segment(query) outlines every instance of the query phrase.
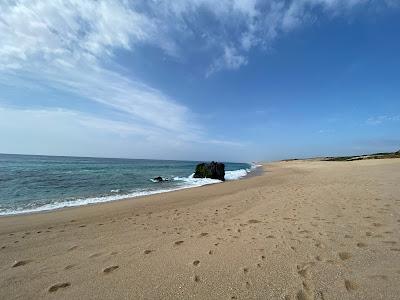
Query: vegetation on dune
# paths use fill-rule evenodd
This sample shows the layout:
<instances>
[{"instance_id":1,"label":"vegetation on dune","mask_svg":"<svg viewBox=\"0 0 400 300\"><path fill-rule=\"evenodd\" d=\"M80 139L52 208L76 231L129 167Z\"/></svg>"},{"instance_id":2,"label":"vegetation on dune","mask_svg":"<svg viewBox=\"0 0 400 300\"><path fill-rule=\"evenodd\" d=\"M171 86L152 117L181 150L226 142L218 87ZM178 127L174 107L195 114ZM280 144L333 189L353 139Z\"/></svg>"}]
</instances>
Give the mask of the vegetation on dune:
<instances>
[{"instance_id":1,"label":"vegetation on dune","mask_svg":"<svg viewBox=\"0 0 400 300\"><path fill-rule=\"evenodd\" d=\"M357 160L374 159L381 159L396 158L400 158L400 150L396 152L382 153L377 153L366 155L351 156L333 157L328 157L324 160L329 161L353 161Z\"/></svg>"}]
</instances>

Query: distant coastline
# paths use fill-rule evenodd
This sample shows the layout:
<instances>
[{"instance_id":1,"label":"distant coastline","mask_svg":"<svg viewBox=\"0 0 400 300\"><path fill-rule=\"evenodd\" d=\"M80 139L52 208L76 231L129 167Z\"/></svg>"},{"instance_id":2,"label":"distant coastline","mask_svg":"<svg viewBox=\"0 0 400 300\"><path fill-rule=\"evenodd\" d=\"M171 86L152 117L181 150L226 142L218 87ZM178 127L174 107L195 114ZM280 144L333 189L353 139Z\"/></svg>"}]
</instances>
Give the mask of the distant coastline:
<instances>
[{"instance_id":1,"label":"distant coastline","mask_svg":"<svg viewBox=\"0 0 400 300\"><path fill-rule=\"evenodd\" d=\"M393 152L384 152L368 154L353 155L343 156L325 156L321 157L303 158L302 159L296 158L283 159L282 161L291 162L289 161L307 160L311 160L332 161L353 161L360 160L377 159L381 159L400 158L400 149L399 151Z\"/></svg>"}]
</instances>

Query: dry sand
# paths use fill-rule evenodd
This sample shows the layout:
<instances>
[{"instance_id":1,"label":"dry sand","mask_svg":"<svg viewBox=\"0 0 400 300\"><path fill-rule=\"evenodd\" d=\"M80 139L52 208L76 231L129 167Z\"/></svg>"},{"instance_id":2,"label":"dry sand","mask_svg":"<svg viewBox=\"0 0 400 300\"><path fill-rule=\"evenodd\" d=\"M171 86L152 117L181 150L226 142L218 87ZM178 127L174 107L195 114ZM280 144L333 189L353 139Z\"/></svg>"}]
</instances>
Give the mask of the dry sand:
<instances>
[{"instance_id":1,"label":"dry sand","mask_svg":"<svg viewBox=\"0 0 400 300\"><path fill-rule=\"evenodd\" d=\"M0 299L245 299L400 299L400 159L347 162L296 161L267 164L263 175L238 181L136 199L23 216L0 218Z\"/></svg>"}]
</instances>

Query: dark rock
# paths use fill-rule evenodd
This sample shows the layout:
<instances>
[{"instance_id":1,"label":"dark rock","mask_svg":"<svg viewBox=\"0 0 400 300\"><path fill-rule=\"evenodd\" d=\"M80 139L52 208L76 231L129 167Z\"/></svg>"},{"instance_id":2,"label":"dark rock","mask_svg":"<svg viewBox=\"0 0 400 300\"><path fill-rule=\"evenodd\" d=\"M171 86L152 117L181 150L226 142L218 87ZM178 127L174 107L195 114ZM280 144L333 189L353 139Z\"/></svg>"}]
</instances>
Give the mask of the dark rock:
<instances>
[{"instance_id":1,"label":"dark rock","mask_svg":"<svg viewBox=\"0 0 400 300\"><path fill-rule=\"evenodd\" d=\"M153 178L152 182L153 181L154 182L158 182L169 181L169 179L167 178L163 178L160 176Z\"/></svg>"},{"instance_id":2,"label":"dark rock","mask_svg":"<svg viewBox=\"0 0 400 300\"><path fill-rule=\"evenodd\" d=\"M214 162L214 161L210 163L202 163L197 165L196 168L195 173L193 177L196 178L206 178L217 179L223 181L225 181L225 165L222 163Z\"/></svg>"}]
</instances>

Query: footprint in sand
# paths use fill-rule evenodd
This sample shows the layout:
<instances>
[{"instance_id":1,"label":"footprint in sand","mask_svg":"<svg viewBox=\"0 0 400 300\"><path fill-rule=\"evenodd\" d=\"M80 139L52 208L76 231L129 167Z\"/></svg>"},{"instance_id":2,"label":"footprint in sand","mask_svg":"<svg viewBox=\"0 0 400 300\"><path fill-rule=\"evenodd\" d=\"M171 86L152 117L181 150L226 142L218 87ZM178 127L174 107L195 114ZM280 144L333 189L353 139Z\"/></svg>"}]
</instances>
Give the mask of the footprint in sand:
<instances>
[{"instance_id":1,"label":"footprint in sand","mask_svg":"<svg viewBox=\"0 0 400 300\"><path fill-rule=\"evenodd\" d=\"M149 254L155 250L144 250L143 254L144 253L145 254Z\"/></svg>"},{"instance_id":2,"label":"footprint in sand","mask_svg":"<svg viewBox=\"0 0 400 300\"><path fill-rule=\"evenodd\" d=\"M310 272L308 268L307 267L303 268L300 268L300 270L298 265L298 274L302 277L306 279L309 279L311 275L310 276Z\"/></svg>"},{"instance_id":3,"label":"footprint in sand","mask_svg":"<svg viewBox=\"0 0 400 300\"><path fill-rule=\"evenodd\" d=\"M13 268L23 266L33 261L31 260L22 260L20 261L15 261L13 265L12 266Z\"/></svg>"},{"instance_id":4,"label":"footprint in sand","mask_svg":"<svg viewBox=\"0 0 400 300\"><path fill-rule=\"evenodd\" d=\"M179 241L175 241L174 244L176 245L180 245L185 242L181 240Z\"/></svg>"},{"instance_id":5,"label":"footprint in sand","mask_svg":"<svg viewBox=\"0 0 400 300\"><path fill-rule=\"evenodd\" d=\"M382 243L392 245L394 245L398 242L394 241L382 241Z\"/></svg>"},{"instance_id":6,"label":"footprint in sand","mask_svg":"<svg viewBox=\"0 0 400 300\"><path fill-rule=\"evenodd\" d=\"M119 268L119 266L115 265L108 267L104 269L103 268L103 273L108 274Z\"/></svg>"},{"instance_id":7,"label":"footprint in sand","mask_svg":"<svg viewBox=\"0 0 400 300\"><path fill-rule=\"evenodd\" d=\"M351 258L351 254L347 252L342 252L338 253L338 254L341 260L346 260L350 258Z\"/></svg>"},{"instance_id":8,"label":"footprint in sand","mask_svg":"<svg viewBox=\"0 0 400 300\"><path fill-rule=\"evenodd\" d=\"M95 254L91 254L89 257L89 258L93 258L101 256L103 253L93 253Z\"/></svg>"},{"instance_id":9,"label":"footprint in sand","mask_svg":"<svg viewBox=\"0 0 400 300\"><path fill-rule=\"evenodd\" d=\"M208 235L209 234L205 232L203 233L202 233L198 236L203 237Z\"/></svg>"},{"instance_id":10,"label":"footprint in sand","mask_svg":"<svg viewBox=\"0 0 400 300\"><path fill-rule=\"evenodd\" d=\"M296 299L299 300L309 300L313 299L313 297L309 295L306 291L302 290L300 290L296 295Z\"/></svg>"},{"instance_id":11,"label":"footprint in sand","mask_svg":"<svg viewBox=\"0 0 400 300\"><path fill-rule=\"evenodd\" d=\"M195 262L194 260L192 264L195 266L197 266L201 263L200 262L199 260L195 260Z\"/></svg>"},{"instance_id":12,"label":"footprint in sand","mask_svg":"<svg viewBox=\"0 0 400 300\"><path fill-rule=\"evenodd\" d=\"M49 287L48 292L52 293L57 291L58 289L62 288L66 288L72 285L68 282L63 282L65 283L58 283Z\"/></svg>"},{"instance_id":13,"label":"footprint in sand","mask_svg":"<svg viewBox=\"0 0 400 300\"><path fill-rule=\"evenodd\" d=\"M200 282L200 277L197 275L196 274L193 278L194 281L196 282Z\"/></svg>"},{"instance_id":14,"label":"footprint in sand","mask_svg":"<svg viewBox=\"0 0 400 300\"><path fill-rule=\"evenodd\" d=\"M370 275L372 276L367 276L372 279L377 279L386 280L389 278L385 275Z\"/></svg>"},{"instance_id":15,"label":"footprint in sand","mask_svg":"<svg viewBox=\"0 0 400 300\"><path fill-rule=\"evenodd\" d=\"M345 280L344 282L346 290L348 291L352 291L357 289L358 287L358 285L354 282L349 280Z\"/></svg>"},{"instance_id":16,"label":"footprint in sand","mask_svg":"<svg viewBox=\"0 0 400 300\"><path fill-rule=\"evenodd\" d=\"M77 265L73 264L69 264L71 265L66 265L68 266L64 267L64 270L68 270L71 269Z\"/></svg>"},{"instance_id":17,"label":"footprint in sand","mask_svg":"<svg viewBox=\"0 0 400 300\"><path fill-rule=\"evenodd\" d=\"M251 219L250 221L249 219L247 223L252 224L260 223L261 221L255 219Z\"/></svg>"},{"instance_id":18,"label":"footprint in sand","mask_svg":"<svg viewBox=\"0 0 400 300\"><path fill-rule=\"evenodd\" d=\"M357 247L362 248L368 247L366 246L368 245L362 242L359 242L358 244L357 242Z\"/></svg>"}]
</instances>

